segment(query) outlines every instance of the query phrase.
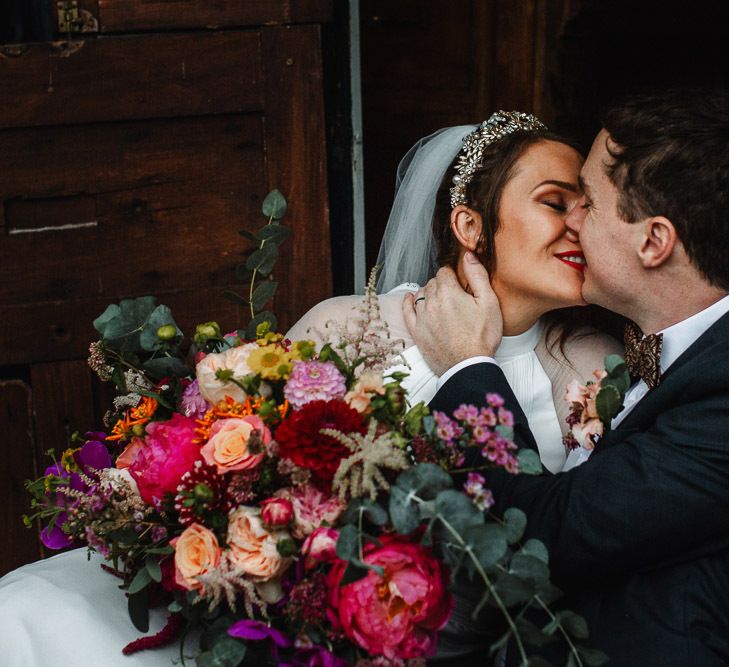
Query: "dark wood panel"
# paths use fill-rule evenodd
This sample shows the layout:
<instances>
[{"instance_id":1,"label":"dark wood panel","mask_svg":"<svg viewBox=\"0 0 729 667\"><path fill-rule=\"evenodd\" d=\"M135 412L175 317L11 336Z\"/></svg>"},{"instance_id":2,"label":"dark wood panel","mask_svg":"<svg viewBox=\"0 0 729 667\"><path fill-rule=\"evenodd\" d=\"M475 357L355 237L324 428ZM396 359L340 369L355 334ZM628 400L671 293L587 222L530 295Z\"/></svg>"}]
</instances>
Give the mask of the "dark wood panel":
<instances>
[{"instance_id":1,"label":"dark wood panel","mask_svg":"<svg viewBox=\"0 0 729 667\"><path fill-rule=\"evenodd\" d=\"M0 365L71 359L82 359L87 357L89 344L99 338L91 323L109 304L118 300L105 297L97 297L73 301L58 301L30 305L0 306L0 321L3 325L0 329ZM227 285L216 287L206 287L205 276L201 271L198 288L168 292L161 290L150 290L146 293L156 295L158 302L170 306L178 324L186 334L193 335L195 324L216 319L226 332L247 323L241 308L221 296ZM284 328L294 322L282 318ZM33 335L19 335L19 332L33 332Z\"/></svg>"},{"instance_id":2,"label":"dark wood panel","mask_svg":"<svg viewBox=\"0 0 729 667\"><path fill-rule=\"evenodd\" d=\"M255 229L263 222L259 203L266 190L260 117L246 115L162 120L81 127L48 128L0 132L0 154L6 155L7 176L0 184L0 202L6 201L4 227L0 227L0 302L6 306L96 296L113 300L123 295L231 284L234 267L249 243L238 232L244 228ZM22 281L17 280L18 258L25 258Z\"/></svg>"},{"instance_id":3,"label":"dark wood panel","mask_svg":"<svg viewBox=\"0 0 729 667\"><path fill-rule=\"evenodd\" d=\"M32 44L18 57L0 57L0 86L4 98L13 102L0 104L0 127L13 127L46 125L260 110L262 106L261 70L258 32L236 32L171 35L119 36L112 39L87 39L76 42L75 52L61 51L52 44Z\"/></svg>"},{"instance_id":4,"label":"dark wood panel","mask_svg":"<svg viewBox=\"0 0 729 667\"><path fill-rule=\"evenodd\" d=\"M262 30L262 50L266 71L266 107L265 111L267 171L269 188L278 187L287 197L291 206L285 222L294 230L293 241L284 243L276 274L281 283L275 310L284 325L291 324L316 303L331 295L331 265L327 192L324 111L322 95L322 71L319 46L320 32L317 26L299 26L295 28L280 27Z\"/></svg>"},{"instance_id":5,"label":"dark wood panel","mask_svg":"<svg viewBox=\"0 0 729 667\"><path fill-rule=\"evenodd\" d=\"M34 477L37 472L34 465L34 448L32 434L30 391L28 385L20 381L0 382L0 450L2 454L3 465L0 469L0 486L3 501L0 505L0 533L4 537L0 542L0 576L21 565L41 557L42 553L37 538L37 532L24 527L21 516L29 510L29 497L24 488L24 480Z\"/></svg>"},{"instance_id":6,"label":"dark wood panel","mask_svg":"<svg viewBox=\"0 0 729 667\"><path fill-rule=\"evenodd\" d=\"M84 433L102 425L94 423L94 406L92 388L92 374L86 362L82 360L74 360L48 363L39 363L31 366L31 382L33 393L33 407L36 417L35 442L38 467L41 473L51 460L44 454L52 448L58 458L69 445L70 436L76 431Z\"/></svg>"},{"instance_id":7,"label":"dark wood panel","mask_svg":"<svg viewBox=\"0 0 729 667\"><path fill-rule=\"evenodd\" d=\"M143 30L164 30L174 28L221 27L325 22L331 19L331 0L215 0L147 0L143 2L136 0L98 0L98 13L101 32L113 32Z\"/></svg>"}]
</instances>

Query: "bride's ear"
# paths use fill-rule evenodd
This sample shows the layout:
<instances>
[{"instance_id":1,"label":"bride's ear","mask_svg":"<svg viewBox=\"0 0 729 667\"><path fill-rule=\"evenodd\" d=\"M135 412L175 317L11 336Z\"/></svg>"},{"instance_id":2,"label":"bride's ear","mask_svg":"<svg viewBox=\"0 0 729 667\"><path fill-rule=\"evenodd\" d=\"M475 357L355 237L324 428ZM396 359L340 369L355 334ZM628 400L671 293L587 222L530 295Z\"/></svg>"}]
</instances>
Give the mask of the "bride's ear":
<instances>
[{"instance_id":1,"label":"bride's ear","mask_svg":"<svg viewBox=\"0 0 729 667\"><path fill-rule=\"evenodd\" d=\"M477 251L477 246L482 233L483 223L481 214L464 205L458 205L451 211L450 220L451 229L459 244L465 249L472 251Z\"/></svg>"}]
</instances>

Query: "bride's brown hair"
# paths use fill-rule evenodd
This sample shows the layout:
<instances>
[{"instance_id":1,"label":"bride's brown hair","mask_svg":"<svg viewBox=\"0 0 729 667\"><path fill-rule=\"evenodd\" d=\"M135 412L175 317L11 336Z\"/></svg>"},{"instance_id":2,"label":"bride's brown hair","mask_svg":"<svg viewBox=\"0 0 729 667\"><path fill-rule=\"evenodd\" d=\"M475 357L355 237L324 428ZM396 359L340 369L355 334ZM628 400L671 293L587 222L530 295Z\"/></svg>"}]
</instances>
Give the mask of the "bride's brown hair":
<instances>
[{"instance_id":1,"label":"bride's brown hair","mask_svg":"<svg viewBox=\"0 0 729 667\"><path fill-rule=\"evenodd\" d=\"M466 190L467 206L480 214L482 219L481 234L476 245L476 254L491 275L497 267L494 238L502 223L498 215L503 191L513 176L519 159L531 146L548 141L558 142L571 147L583 156L581 148L572 140L547 130L514 132L486 147L481 162ZM583 307L571 307L549 312L543 318L547 325L546 340L551 351L556 343L564 354L564 343L580 329L588 325L621 338L623 320L596 306ZM437 192L432 225L432 233L436 245L438 265L456 269L461 249L461 245L451 230L450 217L451 212L450 191L457 161L457 157L446 172Z\"/></svg>"}]
</instances>

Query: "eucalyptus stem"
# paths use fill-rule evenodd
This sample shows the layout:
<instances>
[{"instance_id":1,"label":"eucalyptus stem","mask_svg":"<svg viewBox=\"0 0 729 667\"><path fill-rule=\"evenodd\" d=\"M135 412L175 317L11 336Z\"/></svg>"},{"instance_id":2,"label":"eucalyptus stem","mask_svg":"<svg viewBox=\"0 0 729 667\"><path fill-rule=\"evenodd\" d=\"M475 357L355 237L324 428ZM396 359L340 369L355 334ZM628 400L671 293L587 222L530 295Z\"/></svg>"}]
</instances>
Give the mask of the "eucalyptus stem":
<instances>
[{"instance_id":1,"label":"eucalyptus stem","mask_svg":"<svg viewBox=\"0 0 729 667\"><path fill-rule=\"evenodd\" d=\"M548 615L553 622L556 621L559 629L566 641L572 654L574 655L577 663L577 667L584 667L578 652L570 637L554 614L544 602L539 595L535 595L534 598L537 602Z\"/></svg>"},{"instance_id":2,"label":"eucalyptus stem","mask_svg":"<svg viewBox=\"0 0 729 667\"><path fill-rule=\"evenodd\" d=\"M457 541L470 558L474 565L476 570L484 581L489 591L506 620L511 632L514 636L520 654L522 665L527 665L528 659L525 649L517 628L512 618L490 579L469 546L465 542L458 532L439 512L435 516ZM423 506L426 503L421 498L414 496L411 498Z\"/></svg>"},{"instance_id":3,"label":"eucalyptus stem","mask_svg":"<svg viewBox=\"0 0 729 667\"><path fill-rule=\"evenodd\" d=\"M255 316L253 304L253 296L255 280L258 272L258 268L254 268L252 273L250 285L249 290L249 307L252 320ZM266 226L270 225L273 220L273 215L270 215ZM266 242L266 239L263 239L259 247L259 250L263 248Z\"/></svg>"}]
</instances>

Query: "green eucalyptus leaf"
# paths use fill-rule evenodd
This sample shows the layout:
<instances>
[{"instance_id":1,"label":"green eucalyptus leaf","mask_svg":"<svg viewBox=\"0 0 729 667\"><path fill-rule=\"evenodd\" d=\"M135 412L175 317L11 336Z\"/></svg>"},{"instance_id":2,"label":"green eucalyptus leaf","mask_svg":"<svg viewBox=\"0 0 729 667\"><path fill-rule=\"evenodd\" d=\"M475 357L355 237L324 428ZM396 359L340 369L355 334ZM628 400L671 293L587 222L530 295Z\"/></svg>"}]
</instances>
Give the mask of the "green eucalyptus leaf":
<instances>
[{"instance_id":1,"label":"green eucalyptus leaf","mask_svg":"<svg viewBox=\"0 0 729 667\"><path fill-rule=\"evenodd\" d=\"M131 582L127 593L131 596L137 593L148 586L148 584L153 580L149 572L146 567L139 570Z\"/></svg>"},{"instance_id":2,"label":"green eucalyptus leaf","mask_svg":"<svg viewBox=\"0 0 729 667\"><path fill-rule=\"evenodd\" d=\"M482 526L484 523L484 517L482 513L473 503L470 498L460 491L449 489L439 493L435 500L435 511L441 516L448 521L448 524L462 536L468 529L477 526Z\"/></svg>"},{"instance_id":3,"label":"green eucalyptus leaf","mask_svg":"<svg viewBox=\"0 0 729 667\"><path fill-rule=\"evenodd\" d=\"M510 572L515 575L536 585L544 584L549 582L550 572L548 567L544 562L533 556L521 553L517 553L512 557L510 565Z\"/></svg>"},{"instance_id":4,"label":"green eucalyptus leaf","mask_svg":"<svg viewBox=\"0 0 729 667\"><path fill-rule=\"evenodd\" d=\"M256 331L259 324L266 321L270 323L270 329L275 331L277 324L276 316L270 311L264 311L257 314L251 319L246 328L245 334L245 338L250 339L256 339Z\"/></svg>"},{"instance_id":5,"label":"green eucalyptus leaf","mask_svg":"<svg viewBox=\"0 0 729 667\"><path fill-rule=\"evenodd\" d=\"M212 652L216 667L238 667L244 659L246 652L246 647L245 643L232 637L227 636L223 636L213 645Z\"/></svg>"},{"instance_id":6,"label":"green eucalyptus leaf","mask_svg":"<svg viewBox=\"0 0 729 667\"><path fill-rule=\"evenodd\" d=\"M411 492L398 486L392 486L389 501L389 512L391 521L395 531L401 534L411 534L419 525L421 520L419 507L411 497Z\"/></svg>"},{"instance_id":7,"label":"green eucalyptus leaf","mask_svg":"<svg viewBox=\"0 0 729 667\"><path fill-rule=\"evenodd\" d=\"M341 587L364 578L369 572L368 568L358 566L350 561L345 569L339 584Z\"/></svg>"},{"instance_id":8,"label":"green eucalyptus leaf","mask_svg":"<svg viewBox=\"0 0 729 667\"><path fill-rule=\"evenodd\" d=\"M159 561L153 557L148 557L145 562L145 567L148 573L152 580L158 583L162 581L162 573Z\"/></svg>"},{"instance_id":9,"label":"green eucalyptus leaf","mask_svg":"<svg viewBox=\"0 0 729 667\"><path fill-rule=\"evenodd\" d=\"M494 586L503 603L508 607L528 601L534 596L534 587L529 584L529 582L509 573L501 573L496 579Z\"/></svg>"},{"instance_id":10,"label":"green eucalyptus leaf","mask_svg":"<svg viewBox=\"0 0 729 667\"><path fill-rule=\"evenodd\" d=\"M506 533L506 537L509 544L514 544L519 541L522 537L526 528L527 522L526 514L521 510L513 507L506 510L504 514L504 525Z\"/></svg>"},{"instance_id":11,"label":"green eucalyptus leaf","mask_svg":"<svg viewBox=\"0 0 729 667\"><path fill-rule=\"evenodd\" d=\"M149 632L149 609L148 602L149 602L148 591L146 588L136 593L128 595L128 612L131 620L136 629L143 634Z\"/></svg>"},{"instance_id":12,"label":"green eucalyptus leaf","mask_svg":"<svg viewBox=\"0 0 729 667\"><path fill-rule=\"evenodd\" d=\"M245 298L236 292L231 290L225 290L222 294L223 297L240 305L247 306L249 302Z\"/></svg>"},{"instance_id":13,"label":"green eucalyptus leaf","mask_svg":"<svg viewBox=\"0 0 729 667\"><path fill-rule=\"evenodd\" d=\"M360 514L361 513L373 524L377 526L382 526L386 524L389 518L387 512L382 506L368 498L354 498L350 503L340 519L342 523L350 523L354 524L358 522Z\"/></svg>"},{"instance_id":14,"label":"green eucalyptus leaf","mask_svg":"<svg viewBox=\"0 0 729 667\"><path fill-rule=\"evenodd\" d=\"M543 473L543 468L538 453L531 449L527 448L523 448L518 451L517 456L519 464L519 473L538 475Z\"/></svg>"},{"instance_id":15,"label":"green eucalyptus leaf","mask_svg":"<svg viewBox=\"0 0 729 667\"><path fill-rule=\"evenodd\" d=\"M180 359L176 357L158 357L160 358L151 359L145 362L142 367L144 371L155 379L160 379L171 376L178 377L185 377L191 373L191 369Z\"/></svg>"},{"instance_id":16,"label":"green eucalyptus leaf","mask_svg":"<svg viewBox=\"0 0 729 667\"><path fill-rule=\"evenodd\" d=\"M616 371L621 372L620 369L621 366L625 367L625 362L623 358L619 355L615 354L610 354L605 357L604 361L605 369L608 375L613 375Z\"/></svg>"},{"instance_id":17,"label":"green eucalyptus leaf","mask_svg":"<svg viewBox=\"0 0 729 667\"><path fill-rule=\"evenodd\" d=\"M361 537L357 527L351 523L342 528L339 534L336 545L336 554L340 559L350 561L359 557L359 548Z\"/></svg>"},{"instance_id":18,"label":"green eucalyptus leaf","mask_svg":"<svg viewBox=\"0 0 729 667\"><path fill-rule=\"evenodd\" d=\"M170 308L164 305L158 305L149 315L142 327L140 334L140 345L143 350L149 352L161 349L171 344L179 344L183 337L183 333L176 324L173 318ZM175 334L171 340L163 340L159 338L158 333L159 329L169 324L175 328Z\"/></svg>"},{"instance_id":19,"label":"green eucalyptus leaf","mask_svg":"<svg viewBox=\"0 0 729 667\"><path fill-rule=\"evenodd\" d=\"M544 543L536 539L529 539L520 550L518 553L534 557L546 564L549 564L549 553Z\"/></svg>"},{"instance_id":20,"label":"green eucalyptus leaf","mask_svg":"<svg viewBox=\"0 0 729 667\"><path fill-rule=\"evenodd\" d=\"M265 217L275 220L279 220L283 218L287 211L287 201L283 194L277 189L273 189L264 199L262 205L262 212Z\"/></svg>"},{"instance_id":21,"label":"green eucalyptus leaf","mask_svg":"<svg viewBox=\"0 0 729 667\"><path fill-rule=\"evenodd\" d=\"M258 271L261 275L265 276L269 275L278 258L278 248L272 244L267 244L256 250L247 258L245 266L249 269Z\"/></svg>"},{"instance_id":22,"label":"green eucalyptus leaf","mask_svg":"<svg viewBox=\"0 0 729 667\"><path fill-rule=\"evenodd\" d=\"M554 637L543 632L540 628L530 621L523 617L519 617L516 622L518 632L524 642L533 646L540 647L554 640Z\"/></svg>"},{"instance_id":23,"label":"green eucalyptus leaf","mask_svg":"<svg viewBox=\"0 0 729 667\"><path fill-rule=\"evenodd\" d=\"M596 397L595 404L600 420L604 423L609 423L612 418L617 415L622 407L622 399L618 390L615 386L608 384L603 384Z\"/></svg>"},{"instance_id":24,"label":"green eucalyptus leaf","mask_svg":"<svg viewBox=\"0 0 729 667\"><path fill-rule=\"evenodd\" d=\"M563 626L568 633L578 639L587 639L589 635L588 625L585 619L581 616L569 610L563 610L556 613L556 617L561 625Z\"/></svg>"},{"instance_id":25,"label":"green eucalyptus leaf","mask_svg":"<svg viewBox=\"0 0 729 667\"><path fill-rule=\"evenodd\" d=\"M251 241L257 245L259 241L255 234L247 230L239 230L239 234L245 238Z\"/></svg>"},{"instance_id":26,"label":"green eucalyptus leaf","mask_svg":"<svg viewBox=\"0 0 729 667\"><path fill-rule=\"evenodd\" d=\"M554 667L553 663L540 656L529 656L527 662L527 667Z\"/></svg>"},{"instance_id":27,"label":"green eucalyptus leaf","mask_svg":"<svg viewBox=\"0 0 729 667\"><path fill-rule=\"evenodd\" d=\"M267 225L257 232L256 236L259 240L279 245L287 239L290 235L291 231L289 228L274 222L268 225Z\"/></svg>"},{"instance_id":28,"label":"green eucalyptus leaf","mask_svg":"<svg viewBox=\"0 0 729 667\"><path fill-rule=\"evenodd\" d=\"M424 500L429 500L434 499L441 491L452 488L453 482L451 476L438 465L430 463L420 463L400 474L394 485L407 493L411 492Z\"/></svg>"},{"instance_id":29,"label":"green eucalyptus leaf","mask_svg":"<svg viewBox=\"0 0 729 667\"><path fill-rule=\"evenodd\" d=\"M140 350L140 335L148 319L155 309L156 305L155 297L146 296L133 299L126 299L121 301L117 307L109 306L94 322L94 326L99 332L104 343L110 347L123 352L135 352Z\"/></svg>"},{"instance_id":30,"label":"green eucalyptus leaf","mask_svg":"<svg viewBox=\"0 0 729 667\"><path fill-rule=\"evenodd\" d=\"M245 263L241 263L236 265L234 273L236 279L242 282L246 282L250 281L253 275L253 271L246 267Z\"/></svg>"},{"instance_id":31,"label":"green eucalyptus leaf","mask_svg":"<svg viewBox=\"0 0 729 667\"><path fill-rule=\"evenodd\" d=\"M602 651L598 649L591 648L580 646L576 646L577 650L583 663L589 667L599 667L609 661L609 657Z\"/></svg>"},{"instance_id":32,"label":"green eucalyptus leaf","mask_svg":"<svg viewBox=\"0 0 729 667\"><path fill-rule=\"evenodd\" d=\"M469 546L483 568L487 571L493 569L500 560L506 555L508 548L505 531L501 525L491 523L472 527L465 531L464 538L465 542Z\"/></svg>"},{"instance_id":33,"label":"green eucalyptus leaf","mask_svg":"<svg viewBox=\"0 0 729 667\"><path fill-rule=\"evenodd\" d=\"M170 613L177 613L181 611L182 611L182 606L176 599L169 604L167 608Z\"/></svg>"},{"instance_id":34,"label":"green eucalyptus leaf","mask_svg":"<svg viewBox=\"0 0 729 667\"><path fill-rule=\"evenodd\" d=\"M278 286L278 282L267 280L260 283L254 290L252 297L253 310L257 312L261 311L266 304L273 298Z\"/></svg>"}]
</instances>

